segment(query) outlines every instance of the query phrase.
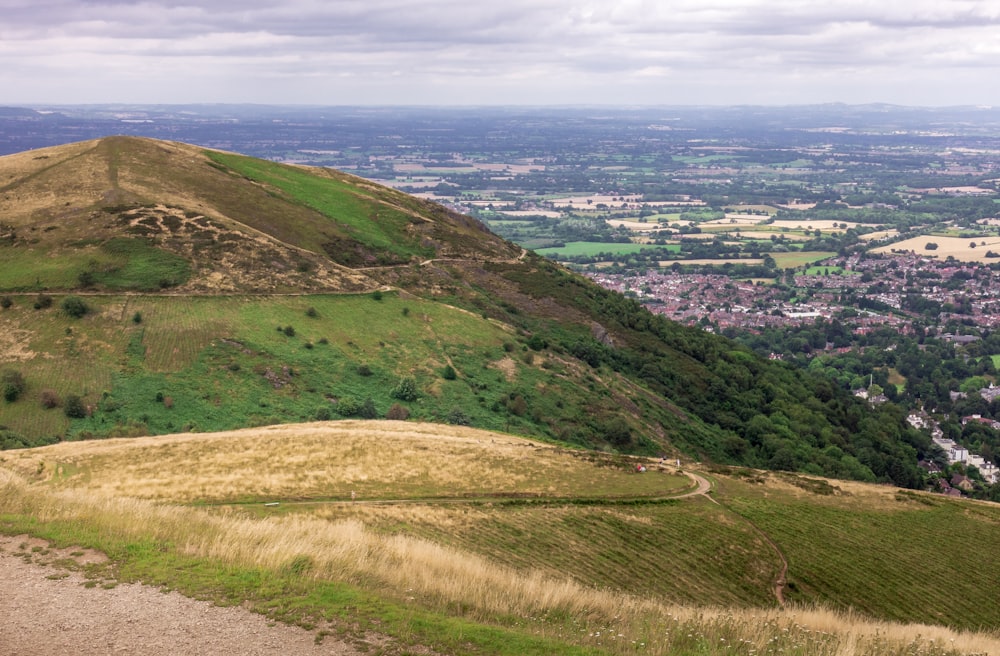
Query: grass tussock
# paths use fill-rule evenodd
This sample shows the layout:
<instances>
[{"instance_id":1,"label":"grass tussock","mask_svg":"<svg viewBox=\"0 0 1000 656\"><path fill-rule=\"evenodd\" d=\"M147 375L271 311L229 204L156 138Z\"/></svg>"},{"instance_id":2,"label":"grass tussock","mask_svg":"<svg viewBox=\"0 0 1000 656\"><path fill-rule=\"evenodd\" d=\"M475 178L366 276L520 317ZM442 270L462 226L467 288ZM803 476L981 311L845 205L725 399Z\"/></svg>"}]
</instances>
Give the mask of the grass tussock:
<instances>
[{"instance_id":1,"label":"grass tussock","mask_svg":"<svg viewBox=\"0 0 1000 656\"><path fill-rule=\"evenodd\" d=\"M998 653L1000 638L994 634L959 632L940 627L901 625L871 621L855 614L810 608L762 610L698 609L583 586L569 579L498 566L482 558L413 537L375 534L357 520L333 522L298 515L255 519L234 512L220 513L72 489L58 490L30 483L8 470L0 468L0 511L8 522L13 517L30 517L37 526L61 526L70 537L75 526L86 540L134 568L144 560L174 554L241 570L279 572L318 585L325 581L346 582L361 589L376 590L388 600L479 623L498 625L506 630L546 637L559 643L611 653L688 654L775 653L847 655L862 654L941 654Z\"/></svg>"}]
</instances>

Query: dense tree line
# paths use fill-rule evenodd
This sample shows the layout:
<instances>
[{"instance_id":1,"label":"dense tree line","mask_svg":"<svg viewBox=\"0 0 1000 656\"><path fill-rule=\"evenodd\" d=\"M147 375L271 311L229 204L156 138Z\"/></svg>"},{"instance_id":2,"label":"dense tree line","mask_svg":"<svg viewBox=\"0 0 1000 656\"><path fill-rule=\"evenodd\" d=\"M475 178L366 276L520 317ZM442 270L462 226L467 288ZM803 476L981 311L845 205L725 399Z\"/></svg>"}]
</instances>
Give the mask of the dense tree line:
<instances>
[{"instance_id":1,"label":"dense tree line","mask_svg":"<svg viewBox=\"0 0 1000 656\"><path fill-rule=\"evenodd\" d=\"M720 462L890 483L906 487L922 487L924 477L915 463L930 451L930 438L907 426L904 410L891 402L874 408L820 374L783 363L765 360L739 344L696 328L685 327L652 314L634 300L578 280L556 284L562 274L549 265L540 265L532 276L513 275L524 291L535 296L552 296L591 315L596 320L616 322L606 328L620 339L611 347L588 335L551 329L550 341L595 367L606 366L637 381L677 406L680 411L700 418L708 428L670 436L672 441L682 448Z\"/></svg>"}]
</instances>

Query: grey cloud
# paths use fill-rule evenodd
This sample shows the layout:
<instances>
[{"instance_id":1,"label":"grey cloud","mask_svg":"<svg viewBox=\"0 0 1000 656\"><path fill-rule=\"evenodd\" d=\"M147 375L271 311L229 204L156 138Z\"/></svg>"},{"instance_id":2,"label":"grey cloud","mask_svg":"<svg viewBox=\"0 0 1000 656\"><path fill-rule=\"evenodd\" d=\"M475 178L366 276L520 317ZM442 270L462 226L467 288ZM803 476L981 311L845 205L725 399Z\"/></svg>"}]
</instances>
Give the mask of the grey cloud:
<instances>
[{"instance_id":1,"label":"grey cloud","mask_svg":"<svg viewBox=\"0 0 1000 656\"><path fill-rule=\"evenodd\" d=\"M3 17L0 26L2 80L12 85L17 63L32 59L34 75L44 77L44 70L70 70L76 61L87 60L105 85L121 84L129 68L148 67L159 74L233 80L287 77L283 84L292 89L298 80L365 78L366 90L403 78L416 90L422 80L439 85L469 85L480 79L509 80L514 91L546 95L542 84L600 88L674 80L698 89L752 78L762 85L804 75L827 79L849 76L858 70L873 71L942 71L946 68L989 69L1000 59L1000 4L992 0L837 0L818 3L811 0L513 0L486 3L469 0L176 0L122 1L0 0Z\"/></svg>"}]
</instances>

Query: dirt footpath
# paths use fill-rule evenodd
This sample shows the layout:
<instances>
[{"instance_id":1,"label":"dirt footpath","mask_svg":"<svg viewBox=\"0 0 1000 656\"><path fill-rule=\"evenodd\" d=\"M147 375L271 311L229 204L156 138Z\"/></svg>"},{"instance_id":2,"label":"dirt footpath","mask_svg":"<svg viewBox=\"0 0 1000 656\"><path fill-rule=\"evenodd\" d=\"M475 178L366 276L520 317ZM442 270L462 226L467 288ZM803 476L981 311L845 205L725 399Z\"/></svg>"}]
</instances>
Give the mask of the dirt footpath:
<instances>
[{"instance_id":1,"label":"dirt footpath","mask_svg":"<svg viewBox=\"0 0 1000 656\"><path fill-rule=\"evenodd\" d=\"M23 536L13 537L0 536L0 655L5 656L99 656L120 654L149 656L220 655L262 656L292 654L353 656L362 654L351 646L328 636L317 646L314 633L275 622L240 608L224 608L138 584L85 587L86 577L59 566L56 561L67 558L80 565L101 561L102 555L80 550L50 550L45 542Z\"/></svg>"}]
</instances>

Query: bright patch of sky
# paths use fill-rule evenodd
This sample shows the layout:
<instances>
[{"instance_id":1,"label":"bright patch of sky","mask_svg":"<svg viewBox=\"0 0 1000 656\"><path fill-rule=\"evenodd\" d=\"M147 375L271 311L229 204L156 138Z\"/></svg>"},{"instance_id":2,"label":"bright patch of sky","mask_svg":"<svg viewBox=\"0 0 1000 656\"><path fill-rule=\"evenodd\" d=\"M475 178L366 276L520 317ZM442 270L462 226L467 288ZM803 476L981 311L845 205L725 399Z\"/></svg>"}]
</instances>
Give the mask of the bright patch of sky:
<instances>
[{"instance_id":1,"label":"bright patch of sky","mask_svg":"<svg viewBox=\"0 0 1000 656\"><path fill-rule=\"evenodd\" d=\"M599 0L505 0L496 3L471 0L151 0L0 0L0 103L198 103L476 105L806 104L832 102L916 105L1000 104L1000 0Z\"/></svg>"}]
</instances>

